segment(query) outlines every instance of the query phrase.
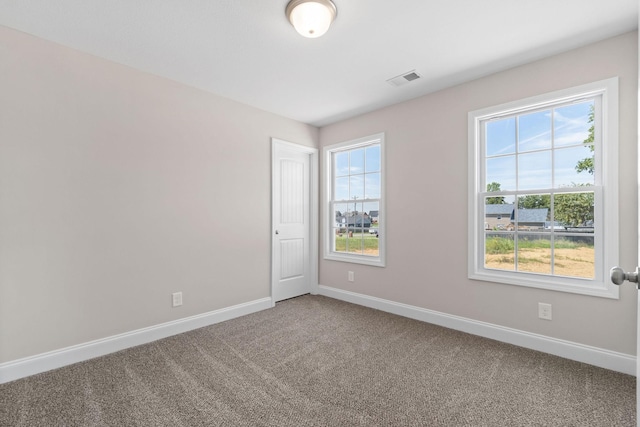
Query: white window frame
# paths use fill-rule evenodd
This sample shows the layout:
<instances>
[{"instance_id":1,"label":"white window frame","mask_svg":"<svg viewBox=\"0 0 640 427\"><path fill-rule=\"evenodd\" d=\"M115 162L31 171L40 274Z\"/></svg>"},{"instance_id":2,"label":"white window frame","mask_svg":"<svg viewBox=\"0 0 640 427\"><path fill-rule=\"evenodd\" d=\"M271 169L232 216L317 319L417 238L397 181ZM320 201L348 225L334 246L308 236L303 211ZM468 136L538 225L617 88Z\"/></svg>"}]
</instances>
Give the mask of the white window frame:
<instances>
[{"instance_id":1,"label":"white window frame","mask_svg":"<svg viewBox=\"0 0 640 427\"><path fill-rule=\"evenodd\" d=\"M353 263L381 267L385 267L386 241L385 182L386 178L385 163L385 133L380 133L374 135L330 145L323 147L324 175L324 230L324 259L329 260ZM333 153L350 150L377 144L380 145L380 171L381 175L380 184L379 214L378 227L378 256L333 251L333 216L332 207L334 187L334 172Z\"/></svg>"},{"instance_id":2,"label":"white window frame","mask_svg":"<svg viewBox=\"0 0 640 427\"><path fill-rule=\"evenodd\" d=\"M619 299L619 289L609 279L608 268L618 264L619 231L618 222L618 77L612 78L546 94L473 111L468 114L469 144L468 165L469 169L468 254L468 277L471 279L553 290L615 299ZM600 141L596 136L595 147L595 231L594 242L596 254L594 279L581 279L521 272L490 269L484 268L484 203L479 195L487 190L482 188L485 156L481 141L481 124L489 119L504 116L587 97L601 97L602 110Z\"/></svg>"}]
</instances>

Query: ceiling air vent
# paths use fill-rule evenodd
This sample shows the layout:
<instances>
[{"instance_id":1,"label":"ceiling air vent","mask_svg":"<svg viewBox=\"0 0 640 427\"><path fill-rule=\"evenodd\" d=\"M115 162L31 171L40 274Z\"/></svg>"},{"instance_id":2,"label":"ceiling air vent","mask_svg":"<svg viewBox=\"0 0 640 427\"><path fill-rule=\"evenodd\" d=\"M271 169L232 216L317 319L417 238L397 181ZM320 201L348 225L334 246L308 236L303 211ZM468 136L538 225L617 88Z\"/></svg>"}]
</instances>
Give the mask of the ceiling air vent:
<instances>
[{"instance_id":1,"label":"ceiling air vent","mask_svg":"<svg viewBox=\"0 0 640 427\"><path fill-rule=\"evenodd\" d=\"M393 78L386 80L389 84L396 87L404 85L410 82L421 78L421 76L413 70L408 72L407 72Z\"/></svg>"}]
</instances>

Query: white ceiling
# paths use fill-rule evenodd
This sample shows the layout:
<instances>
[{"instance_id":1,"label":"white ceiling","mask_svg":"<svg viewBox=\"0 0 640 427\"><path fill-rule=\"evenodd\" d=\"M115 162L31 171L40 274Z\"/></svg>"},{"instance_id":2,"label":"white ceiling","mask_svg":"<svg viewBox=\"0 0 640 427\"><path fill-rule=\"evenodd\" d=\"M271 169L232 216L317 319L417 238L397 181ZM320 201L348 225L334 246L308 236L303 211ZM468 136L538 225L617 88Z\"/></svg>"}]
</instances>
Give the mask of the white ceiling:
<instances>
[{"instance_id":1,"label":"white ceiling","mask_svg":"<svg viewBox=\"0 0 640 427\"><path fill-rule=\"evenodd\" d=\"M141 70L168 78L281 115L319 126L412 98L485 75L635 29L638 25L638 0L334 0L338 10L338 17L327 34L319 39L307 39L297 34L284 15L286 0L0 0L0 24ZM415 69L423 78L401 87L392 87L385 80Z\"/></svg>"}]
</instances>

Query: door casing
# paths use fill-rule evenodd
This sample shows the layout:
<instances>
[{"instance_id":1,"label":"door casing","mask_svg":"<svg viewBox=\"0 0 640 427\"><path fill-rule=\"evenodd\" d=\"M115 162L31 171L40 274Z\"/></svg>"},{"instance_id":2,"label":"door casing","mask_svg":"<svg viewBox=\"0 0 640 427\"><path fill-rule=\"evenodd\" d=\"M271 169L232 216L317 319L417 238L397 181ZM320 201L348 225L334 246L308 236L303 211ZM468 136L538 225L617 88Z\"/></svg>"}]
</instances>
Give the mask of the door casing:
<instances>
[{"instance_id":1,"label":"door casing","mask_svg":"<svg viewBox=\"0 0 640 427\"><path fill-rule=\"evenodd\" d=\"M313 295L318 293L318 254L319 212L318 202L319 194L319 158L318 149L293 143L275 138L272 138L272 170L271 189L272 193L271 202L272 207L271 212L271 291L272 307L275 306L274 288L278 280L278 272L279 267L275 265L275 252L278 241L276 237L276 207L274 201L274 193L280 190L274 187L274 175L276 168L276 164L279 160L277 153L279 148L306 154L309 156L309 240L309 269L310 291Z\"/></svg>"}]
</instances>

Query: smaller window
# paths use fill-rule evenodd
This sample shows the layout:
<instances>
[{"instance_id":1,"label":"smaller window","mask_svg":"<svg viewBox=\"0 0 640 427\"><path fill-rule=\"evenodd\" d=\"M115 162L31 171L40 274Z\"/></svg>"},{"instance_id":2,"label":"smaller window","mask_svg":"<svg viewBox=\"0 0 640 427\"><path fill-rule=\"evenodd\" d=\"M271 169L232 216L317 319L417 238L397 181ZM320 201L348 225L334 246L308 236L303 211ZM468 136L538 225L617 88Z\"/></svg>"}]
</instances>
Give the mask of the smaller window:
<instances>
[{"instance_id":1,"label":"smaller window","mask_svg":"<svg viewBox=\"0 0 640 427\"><path fill-rule=\"evenodd\" d=\"M324 258L333 260L379 266L384 266L385 241L386 237L384 222L384 134L379 134L356 140L331 145L324 148L325 174L325 243Z\"/></svg>"}]
</instances>

